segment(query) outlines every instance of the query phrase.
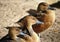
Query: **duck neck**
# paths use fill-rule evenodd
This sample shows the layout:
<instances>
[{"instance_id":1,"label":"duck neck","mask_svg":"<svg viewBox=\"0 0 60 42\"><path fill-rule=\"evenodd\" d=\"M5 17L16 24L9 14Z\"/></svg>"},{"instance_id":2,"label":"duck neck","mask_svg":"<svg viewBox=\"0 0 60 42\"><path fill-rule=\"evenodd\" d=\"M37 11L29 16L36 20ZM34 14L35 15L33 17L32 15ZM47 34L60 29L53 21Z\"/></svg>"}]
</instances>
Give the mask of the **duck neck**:
<instances>
[{"instance_id":1,"label":"duck neck","mask_svg":"<svg viewBox=\"0 0 60 42\"><path fill-rule=\"evenodd\" d=\"M34 36L38 36L34 31L32 27L32 25L28 25L27 28L31 36L36 37Z\"/></svg>"},{"instance_id":2,"label":"duck neck","mask_svg":"<svg viewBox=\"0 0 60 42\"><path fill-rule=\"evenodd\" d=\"M16 38L17 38L14 34L13 37L11 37L12 40L16 40Z\"/></svg>"},{"instance_id":3,"label":"duck neck","mask_svg":"<svg viewBox=\"0 0 60 42\"><path fill-rule=\"evenodd\" d=\"M31 25L28 25L27 28L31 36L33 33L35 33L33 30Z\"/></svg>"},{"instance_id":4,"label":"duck neck","mask_svg":"<svg viewBox=\"0 0 60 42\"><path fill-rule=\"evenodd\" d=\"M28 25L27 28L31 36L34 40L38 40L40 38L38 36L34 31L32 27L32 25Z\"/></svg>"},{"instance_id":5,"label":"duck neck","mask_svg":"<svg viewBox=\"0 0 60 42\"><path fill-rule=\"evenodd\" d=\"M16 38L19 38L15 35L14 34L14 33L9 32L9 35L12 40L16 40Z\"/></svg>"}]
</instances>

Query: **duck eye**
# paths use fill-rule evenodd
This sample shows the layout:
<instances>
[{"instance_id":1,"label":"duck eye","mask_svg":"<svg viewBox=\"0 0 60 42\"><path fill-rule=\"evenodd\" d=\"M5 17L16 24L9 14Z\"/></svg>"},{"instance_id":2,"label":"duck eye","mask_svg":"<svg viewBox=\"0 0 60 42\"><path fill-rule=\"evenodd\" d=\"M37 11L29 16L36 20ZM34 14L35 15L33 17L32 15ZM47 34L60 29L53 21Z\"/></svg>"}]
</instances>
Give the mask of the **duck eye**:
<instances>
[{"instance_id":1,"label":"duck eye","mask_svg":"<svg viewBox=\"0 0 60 42\"><path fill-rule=\"evenodd\" d=\"M36 20L34 17L33 20Z\"/></svg>"},{"instance_id":2,"label":"duck eye","mask_svg":"<svg viewBox=\"0 0 60 42\"><path fill-rule=\"evenodd\" d=\"M43 6L48 6L46 5L45 5Z\"/></svg>"},{"instance_id":3,"label":"duck eye","mask_svg":"<svg viewBox=\"0 0 60 42\"><path fill-rule=\"evenodd\" d=\"M20 30L16 28L16 31L18 31Z\"/></svg>"},{"instance_id":4,"label":"duck eye","mask_svg":"<svg viewBox=\"0 0 60 42\"><path fill-rule=\"evenodd\" d=\"M47 6L47 4L43 4L43 6Z\"/></svg>"}]
</instances>

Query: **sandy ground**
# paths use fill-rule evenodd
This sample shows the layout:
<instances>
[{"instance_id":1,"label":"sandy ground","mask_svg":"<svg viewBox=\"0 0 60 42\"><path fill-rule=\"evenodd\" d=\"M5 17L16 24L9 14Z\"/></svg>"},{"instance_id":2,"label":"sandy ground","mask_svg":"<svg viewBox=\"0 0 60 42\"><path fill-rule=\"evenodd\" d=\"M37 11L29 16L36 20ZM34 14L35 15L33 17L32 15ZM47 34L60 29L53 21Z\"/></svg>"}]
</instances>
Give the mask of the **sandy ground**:
<instances>
[{"instance_id":1,"label":"sandy ground","mask_svg":"<svg viewBox=\"0 0 60 42\"><path fill-rule=\"evenodd\" d=\"M26 12L30 9L36 9L39 2L38 0L37 1L33 0L22 0L24 1L20 0L0 0L0 38L1 38L7 34L8 32L8 30L4 27L11 26L20 26L14 23L16 22L22 18L23 17L27 15L28 15L30 14ZM59 21L60 17L60 9L57 9L56 12L56 20L52 27L46 30L41 33L41 41L44 42L60 42L60 19ZM39 1L42 2L42 1L43 0Z\"/></svg>"}]
</instances>

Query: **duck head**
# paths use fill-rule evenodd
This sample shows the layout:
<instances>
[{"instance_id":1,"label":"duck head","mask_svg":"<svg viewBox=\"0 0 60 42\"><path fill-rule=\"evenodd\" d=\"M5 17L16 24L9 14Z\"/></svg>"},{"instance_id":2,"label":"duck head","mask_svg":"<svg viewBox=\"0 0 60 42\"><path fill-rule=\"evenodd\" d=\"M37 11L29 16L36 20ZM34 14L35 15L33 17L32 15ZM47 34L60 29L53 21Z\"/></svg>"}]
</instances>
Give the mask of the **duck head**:
<instances>
[{"instance_id":1,"label":"duck head","mask_svg":"<svg viewBox=\"0 0 60 42\"><path fill-rule=\"evenodd\" d=\"M37 8L37 12L41 11L45 11L49 9L54 10L56 9L52 7L51 8L49 4L45 2L41 2L41 4L40 2Z\"/></svg>"},{"instance_id":2,"label":"duck head","mask_svg":"<svg viewBox=\"0 0 60 42\"><path fill-rule=\"evenodd\" d=\"M20 27L5 27L10 30L8 32L10 39L15 40L19 37L18 36L20 33L21 32Z\"/></svg>"},{"instance_id":3,"label":"duck head","mask_svg":"<svg viewBox=\"0 0 60 42\"><path fill-rule=\"evenodd\" d=\"M40 2L37 8L37 11L43 11L48 9L49 5L46 3L45 2L41 2L41 4Z\"/></svg>"},{"instance_id":4,"label":"duck head","mask_svg":"<svg viewBox=\"0 0 60 42\"><path fill-rule=\"evenodd\" d=\"M39 24L43 24L43 22L39 21L36 17L32 16L27 16L25 19L26 23L25 21L26 25L30 25Z\"/></svg>"}]
</instances>

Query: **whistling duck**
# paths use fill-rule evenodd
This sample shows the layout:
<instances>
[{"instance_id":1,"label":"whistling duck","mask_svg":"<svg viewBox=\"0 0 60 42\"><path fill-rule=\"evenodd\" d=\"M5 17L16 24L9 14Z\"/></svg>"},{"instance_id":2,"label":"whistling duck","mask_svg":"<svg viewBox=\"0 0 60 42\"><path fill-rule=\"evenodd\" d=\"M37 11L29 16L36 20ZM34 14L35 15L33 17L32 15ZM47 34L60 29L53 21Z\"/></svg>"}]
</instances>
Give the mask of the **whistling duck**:
<instances>
[{"instance_id":1,"label":"whistling duck","mask_svg":"<svg viewBox=\"0 0 60 42\"><path fill-rule=\"evenodd\" d=\"M31 35L27 36L28 40L27 38L27 42L40 42L40 40L37 34L36 35L36 31L35 33L32 27L32 25L36 24L36 22L39 22L37 24L43 24L43 22L38 21L37 18L36 18L33 16L30 15L25 17L20 21L16 23L20 24L18 25L24 24L24 27L27 28L27 29L30 34Z\"/></svg>"},{"instance_id":2,"label":"whistling duck","mask_svg":"<svg viewBox=\"0 0 60 42\"><path fill-rule=\"evenodd\" d=\"M47 3L43 2L39 4L37 9L37 13L36 11L35 14L37 16L35 16L38 20L43 22L45 24L41 24L37 25L38 24L34 25L33 26L34 31L36 31L36 33L39 33L43 31L51 26L52 26L52 25L55 21L55 8L54 10L51 6L50 8L49 5Z\"/></svg>"},{"instance_id":3,"label":"whistling duck","mask_svg":"<svg viewBox=\"0 0 60 42\"><path fill-rule=\"evenodd\" d=\"M9 29L7 36L3 37L0 41L1 42L21 42L19 41L25 42L23 39L18 37L19 34L20 36L21 29L20 31L20 27L7 27L7 29Z\"/></svg>"},{"instance_id":4,"label":"whistling duck","mask_svg":"<svg viewBox=\"0 0 60 42\"><path fill-rule=\"evenodd\" d=\"M35 33L32 27L32 25L36 24L37 22L38 24L43 22L38 21L35 17L31 16L26 16L24 20L25 21L25 25L31 36L29 36L33 39L31 40L30 41L35 42L40 42L40 40L37 34L36 35L36 31ZM28 37L28 39L29 39L29 38ZM29 42L29 41L28 41L28 42Z\"/></svg>"},{"instance_id":5,"label":"whistling duck","mask_svg":"<svg viewBox=\"0 0 60 42\"><path fill-rule=\"evenodd\" d=\"M54 8L49 6L47 3L43 2L39 4L37 8L37 12L36 10L32 11L33 14L30 14L35 17L39 20L39 21L44 22L38 25L37 24L33 25L33 30L37 33L39 33L43 31L51 26L52 26L52 25L55 21L55 9ZM23 19L25 18L24 16L24 18L19 21L17 22L20 26L25 27L23 24L27 25L25 23ZM22 20L23 20L22 22L21 20Z\"/></svg>"}]
</instances>

